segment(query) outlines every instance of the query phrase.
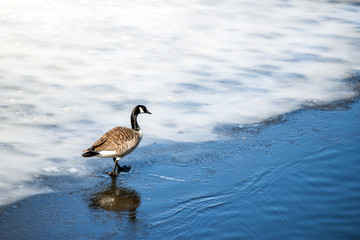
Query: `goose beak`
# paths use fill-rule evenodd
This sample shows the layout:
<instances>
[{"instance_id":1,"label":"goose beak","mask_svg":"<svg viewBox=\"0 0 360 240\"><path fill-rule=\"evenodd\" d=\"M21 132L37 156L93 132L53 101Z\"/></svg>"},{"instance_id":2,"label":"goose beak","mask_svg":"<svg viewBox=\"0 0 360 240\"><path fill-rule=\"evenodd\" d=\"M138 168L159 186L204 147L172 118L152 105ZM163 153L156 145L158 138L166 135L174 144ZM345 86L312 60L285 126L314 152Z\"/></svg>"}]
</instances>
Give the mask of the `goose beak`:
<instances>
[{"instance_id":1,"label":"goose beak","mask_svg":"<svg viewBox=\"0 0 360 240\"><path fill-rule=\"evenodd\" d=\"M150 114L151 114L151 111L150 113L147 109L145 113Z\"/></svg>"}]
</instances>

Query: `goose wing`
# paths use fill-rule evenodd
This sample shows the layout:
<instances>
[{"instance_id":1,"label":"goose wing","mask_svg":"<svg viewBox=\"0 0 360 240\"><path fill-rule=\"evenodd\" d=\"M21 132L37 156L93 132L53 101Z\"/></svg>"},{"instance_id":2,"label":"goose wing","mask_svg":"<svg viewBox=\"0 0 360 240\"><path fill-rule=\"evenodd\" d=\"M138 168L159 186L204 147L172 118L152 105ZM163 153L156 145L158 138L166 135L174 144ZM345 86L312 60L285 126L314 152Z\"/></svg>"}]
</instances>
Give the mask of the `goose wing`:
<instances>
[{"instance_id":1,"label":"goose wing","mask_svg":"<svg viewBox=\"0 0 360 240\"><path fill-rule=\"evenodd\" d=\"M122 127L115 127L107 132L100 138L88 149L84 150L85 151L97 151L95 152L104 151L116 151L117 154L121 154L126 151L134 145L135 146L139 139L137 135L134 130L128 128Z\"/></svg>"}]
</instances>

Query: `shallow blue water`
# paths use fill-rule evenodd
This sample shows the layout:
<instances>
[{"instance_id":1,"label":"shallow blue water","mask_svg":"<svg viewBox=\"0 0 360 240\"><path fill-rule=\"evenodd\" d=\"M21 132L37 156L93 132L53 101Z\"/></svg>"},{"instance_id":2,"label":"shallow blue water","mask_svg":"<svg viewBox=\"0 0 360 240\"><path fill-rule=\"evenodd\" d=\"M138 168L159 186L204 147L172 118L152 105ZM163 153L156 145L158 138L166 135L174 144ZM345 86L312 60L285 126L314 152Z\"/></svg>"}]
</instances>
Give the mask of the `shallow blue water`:
<instances>
[{"instance_id":1,"label":"shallow blue water","mask_svg":"<svg viewBox=\"0 0 360 240\"><path fill-rule=\"evenodd\" d=\"M156 224L152 224L151 230L163 238L205 238L228 239L234 238L257 239L355 239L359 236L360 210L359 163L360 129L358 125L360 114L358 103L351 112L321 112L309 110L287 116L287 121L270 126L255 133L240 132L229 142L211 142L201 145L202 153L196 156L197 149L185 150L194 153L185 161L187 154L176 155L180 165L166 167L163 172L181 172L175 176L191 183L173 182L162 197L162 208L169 209L153 217ZM155 188L162 188L157 183Z\"/></svg>"}]
</instances>

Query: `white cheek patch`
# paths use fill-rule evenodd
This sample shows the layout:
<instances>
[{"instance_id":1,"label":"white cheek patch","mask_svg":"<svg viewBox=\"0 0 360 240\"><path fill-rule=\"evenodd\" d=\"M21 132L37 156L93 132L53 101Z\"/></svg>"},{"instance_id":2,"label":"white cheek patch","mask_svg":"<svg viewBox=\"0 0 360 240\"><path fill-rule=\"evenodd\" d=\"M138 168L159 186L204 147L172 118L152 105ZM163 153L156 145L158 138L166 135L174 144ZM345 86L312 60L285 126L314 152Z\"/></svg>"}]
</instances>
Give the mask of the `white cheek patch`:
<instances>
[{"instance_id":1,"label":"white cheek patch","mask_svg":"<svg viewBox=\"0 0 360 240\"><path fill-rule=\"evenodd\" d=\"M140 109L140 113L144 113L144 111L142 107L138 108Z\"/></svg>"}]
</instances>

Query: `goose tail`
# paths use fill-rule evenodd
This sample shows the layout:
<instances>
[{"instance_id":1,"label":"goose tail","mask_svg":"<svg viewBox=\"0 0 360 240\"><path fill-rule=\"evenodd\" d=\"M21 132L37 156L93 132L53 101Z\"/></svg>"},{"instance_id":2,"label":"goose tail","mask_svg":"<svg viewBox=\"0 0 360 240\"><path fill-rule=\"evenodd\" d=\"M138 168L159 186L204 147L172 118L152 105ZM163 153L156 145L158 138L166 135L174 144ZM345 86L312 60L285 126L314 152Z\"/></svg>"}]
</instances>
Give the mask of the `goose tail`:
<instances>
[{"instance_id":1,"label":"goose tail","mask_svg":"<svg viewBox=\"0 0 360 240\"><path fill-rule=\"evenodd\" d=\"M99 155L99 154L100 153L93 150L88 150L90 149L86 150L85 151L82 155L84 157L91 157Z\"/></svg>"}]
</instances>

